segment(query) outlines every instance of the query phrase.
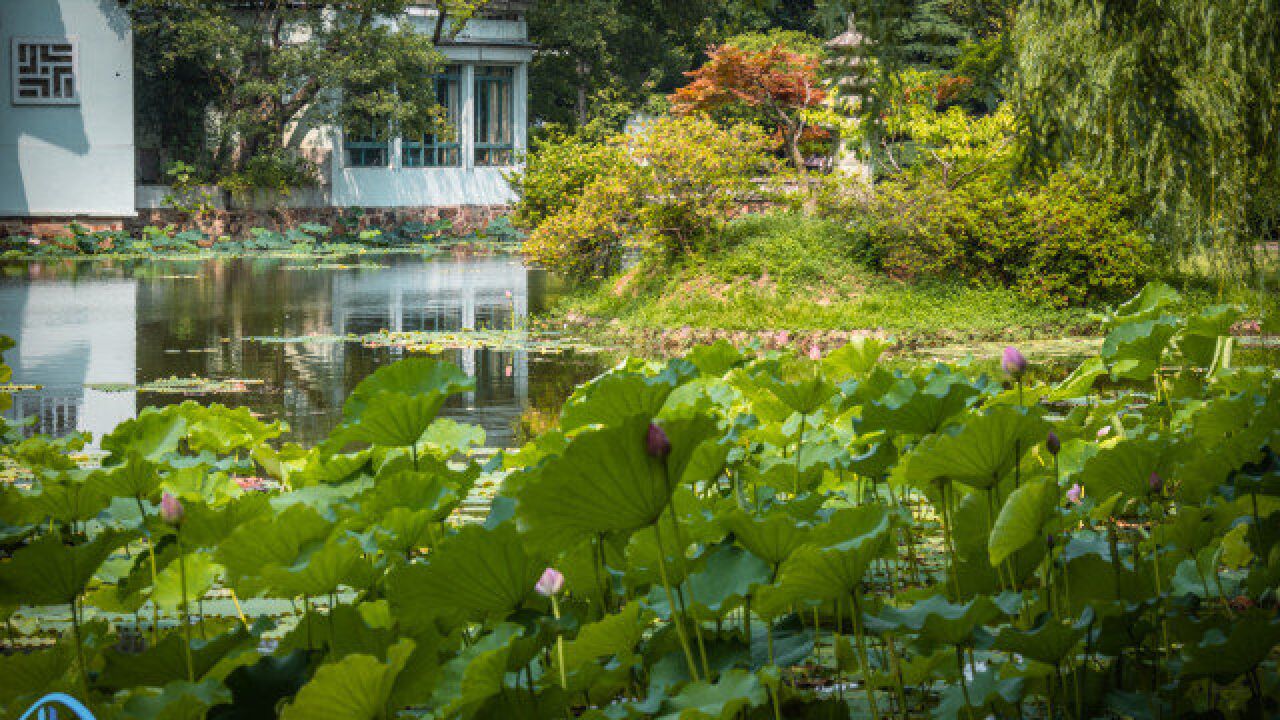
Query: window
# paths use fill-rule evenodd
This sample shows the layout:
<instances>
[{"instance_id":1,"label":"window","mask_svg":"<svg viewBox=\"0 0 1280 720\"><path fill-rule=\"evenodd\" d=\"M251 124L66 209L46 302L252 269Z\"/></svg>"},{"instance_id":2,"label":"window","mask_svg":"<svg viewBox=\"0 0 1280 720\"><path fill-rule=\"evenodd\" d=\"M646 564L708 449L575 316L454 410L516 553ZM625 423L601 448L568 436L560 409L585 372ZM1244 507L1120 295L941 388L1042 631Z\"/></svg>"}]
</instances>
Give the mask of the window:
<instances>
[{"instance_id":1,"label":"window","mask_svg":"<svg viewBox=\"0 0 1280 720\"><path fill-rule=\"evenodd\" d=\"M345 131L343 142L346 154L346 167L385 167L388 163L390 152L390 143L385 137L386 133L378 133L372 128L363 132Z\"/></svg>"},{"instance_id":2,"label":"window","mask_svg":"<svg viewBox=\"0 0 1280 720\"><path fill-rule=\"evenodd\" d=\"M512 67L496 66L478 66L475 71L475 135L475 165L480 166L501 166L514 164L513 119L514 90L513 85L514 71Z\"/></svg>"},{"instance_id":3,"label":"window","mask_svg":"<svg viewBox=\"0 0 1280 720\"><path fill-rule=\"evenodd\" d=\"M459 68L451 65L441 74L436 76L436 100L445 110L447 121L452 127L453 132L443 136L438 134L428 134L416 140L402 140L402 163L404 167L454 167L460 165L460 150L457 120L459 115L460 91Z\"/></svg>"},{"instance_id":4,"label":"window","mask_svg":"<svg viewBox=\"0 0 1280 720\"><path fill-rule=\"evenodd\" d=\"M76 105L80 100L77 78L77 57L76 38L16 37L12 39L12 104L17 105Z\"/></svg>"}]
</instances>

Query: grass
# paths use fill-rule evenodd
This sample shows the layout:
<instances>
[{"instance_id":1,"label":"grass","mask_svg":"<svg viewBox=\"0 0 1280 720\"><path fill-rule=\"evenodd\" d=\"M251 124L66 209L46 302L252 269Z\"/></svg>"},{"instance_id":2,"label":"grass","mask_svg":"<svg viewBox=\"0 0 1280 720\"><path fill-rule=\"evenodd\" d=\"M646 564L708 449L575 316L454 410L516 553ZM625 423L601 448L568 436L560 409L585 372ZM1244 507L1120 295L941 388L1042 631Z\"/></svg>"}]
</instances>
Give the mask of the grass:
<instances>
[{"instance_id":1,"label":"grass","mask_svg":"<svg viewBox=\"0 0 1280 720\"><path fill-rule=\"evenodd\" d=\"M726 335L732 338L788 331L827 344L821 338L834 332L893 336L911 346L931 346L988 341L1019 341L1096 335L1098 326L1094 313L1104 308L1061 308L1031 301L1009 289L975 287L956 282L903 283L892 280L861 265L857 238L837 222L792 214L744 216L729 225L717 249L671 266L647 258L620 276L569 294L557 308L564 320L602 336L598 340L643 347L647 338L677 352L687 344L664 342L660 337L675 332L692 343ZM1221 302L1243 302L1272 318L1280 317L1278 297L1237 287L1217 292L1203 275L1183 273L1165 280L1186 292L1189 309Z\"/></svg>"}]
</instances>

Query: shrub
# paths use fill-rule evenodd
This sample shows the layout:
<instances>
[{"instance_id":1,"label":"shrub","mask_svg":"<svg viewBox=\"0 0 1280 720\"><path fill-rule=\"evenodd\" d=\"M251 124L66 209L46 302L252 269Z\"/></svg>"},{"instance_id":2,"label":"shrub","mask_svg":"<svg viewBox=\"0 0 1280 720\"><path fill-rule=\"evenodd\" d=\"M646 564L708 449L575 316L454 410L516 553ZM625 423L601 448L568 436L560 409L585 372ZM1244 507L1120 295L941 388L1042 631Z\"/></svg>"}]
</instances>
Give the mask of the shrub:
<instances>
[{"instance_id":1,"label":"shrub","mask_svg":"<svg viewBox=\"0 0 1280 720\"><path fill-rule=\"evenodd\" d=\"M509 179L520 198L511 220L518 227L531 230L571 205L587 185L606 173L615 172L625 160L624 148L616 143L600 142L582 134L553 133L537 143L527 157L523 171L511 175Z\"/></svg>"},{"instance_id":2,"label":"shrub","mask_svg":"<svg viewBox=\"0 0 1280 720\"><path fill-rule=\"evenodd\" d=\"M1132 207L1128 198L1076 173L1058 172L1042 185L1012 188L999 176L985 177L951 188L932 175L915 182L886 183L877 199L870 234L874 257L882 269L897 278L942 277L960 278L981 285L996 285L1018 289L1030 299L1060 306L1091 304L1133 292L1150 272L1152 245L1129 218Z\"/></svg>"},{"instance_id":3,"label":"shrub","mask_svg":"<svg viewBox=\"0 0 1280 720\"><path fill-rule=\"evenodd\" d=\"M526 195L517 214L523 218L541 218L524 246L530 258L577 280L614 272L626 247L666 258L696 253L709 247L722 227L755 188L753 179L767 162L767 141L762 132L748 125L725 129L703 117L661 118L636 135L616 135L602 144L608 148L583 151L601 159L601 165L582 170L576 168L562 177L539 170L534 196ZM576 192L570 176L582 177L594 173ZM554 193L543 193L552 186L560 188Z\"/></svg>"}]
</instances>

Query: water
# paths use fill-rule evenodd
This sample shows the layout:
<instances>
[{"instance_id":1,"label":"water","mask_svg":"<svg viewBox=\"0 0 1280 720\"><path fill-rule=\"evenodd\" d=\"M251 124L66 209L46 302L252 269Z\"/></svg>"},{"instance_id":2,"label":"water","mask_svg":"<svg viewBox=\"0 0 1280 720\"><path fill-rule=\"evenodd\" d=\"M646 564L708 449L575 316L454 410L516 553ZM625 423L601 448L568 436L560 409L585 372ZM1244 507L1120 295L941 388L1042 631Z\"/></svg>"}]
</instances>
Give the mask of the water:
<instances>
[{"instance_id":1,"label":"water","mask_svg":"<svg viewBox=\"0 0 1280 720\"><path fill-rule=\"evenodd\" d=\"M17 384L42 386L16 392L8 420L35 419L28 431L60 435L79 430L99 436L144 407L188 400L248 406L266 418L288 421L291 439L309 443L323 437L340 419L342 402L353 387L373 370L408 354L403 348L369 347L333 337L390 330L441 331L521 328L554 297L555 285L543 272L524 267L519 258L382 256L348 260L350 267L309 259L248 258L182 261L54 261L0 267L0 332L18 343L5 357ZM452 399L442 415L484 427L489 447L508 447L522 440L520 426L555 413L572 387L600 371L599 361L585 353L483 348L444 350L439 357L455 362L477 381L475 391ZM254 381L233 392L178 394L138 388L172 376Z\"/></svg>"}]
</instances>

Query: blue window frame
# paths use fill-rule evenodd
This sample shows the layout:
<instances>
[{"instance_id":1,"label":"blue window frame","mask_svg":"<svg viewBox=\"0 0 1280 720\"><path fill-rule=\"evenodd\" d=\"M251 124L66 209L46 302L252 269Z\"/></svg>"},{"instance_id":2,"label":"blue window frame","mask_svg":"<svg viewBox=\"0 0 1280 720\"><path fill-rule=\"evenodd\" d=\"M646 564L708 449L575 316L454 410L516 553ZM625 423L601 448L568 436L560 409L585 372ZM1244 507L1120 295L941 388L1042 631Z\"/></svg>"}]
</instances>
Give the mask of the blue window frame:
<instances>
[{"instance_id":1,"label":"blue window frame","mask_svg":"<svg viewBox=\"0 0 1280 720\"><path fill-rule=\"evenodd\" d=\"M475 164L479 166L505 166L514 164L514 124L513 119L514 97L514 68L507 66L478 66L475 70Z\"/></svg>"},{"instance_id":2,"label":"blue window frame","mask_svg":"<svg viewBox=\"0 0 1280 720\"><path fill-rule=\"evenodd\" d=\"M371 129L363 132L344 131L343 140L347 167L387 167L390 156L390 142L385 137L386 133L382 133L383 139L379 139L379 134Z\"/></svg>"},{"instance_id":3,"label":"blue window frame","mask_svg":"<svg viewBox=\"0 0 1280 720\"><path fill-rule=\"evenodd\" d=\"M460 150L458 126L460 103L460 69L456 66L449 66L435 78L436 88L436 100L445 110L446 122L452 127L449 133L431 133L414 140L406 139L402 140L401 160L403 167L455 167L460 165Z\"/></svg>"}]
</instances>

